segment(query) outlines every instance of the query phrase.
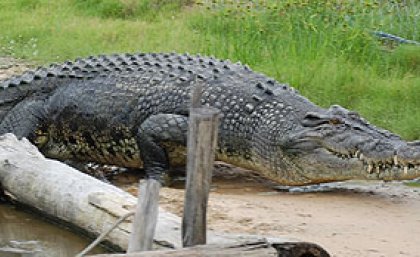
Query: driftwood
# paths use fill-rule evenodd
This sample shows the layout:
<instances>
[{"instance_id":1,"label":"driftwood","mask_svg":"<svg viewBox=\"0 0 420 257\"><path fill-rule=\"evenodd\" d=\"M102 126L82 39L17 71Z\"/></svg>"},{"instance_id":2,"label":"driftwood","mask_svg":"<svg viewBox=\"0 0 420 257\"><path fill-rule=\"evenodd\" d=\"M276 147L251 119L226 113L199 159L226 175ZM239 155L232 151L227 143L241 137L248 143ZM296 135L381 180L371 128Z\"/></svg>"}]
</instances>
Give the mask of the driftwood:
<instances>
[{"instance_id":1,"label":"driftwood","mask_svg":"<svg viewBox=\"0 0 420 257\"><path fill-rule=\"evenodd\" d=\"M256 241L233 245L202 245L189 248L185 248L177 250L163 250L126 254L102 254L91 256L94 257L239 257L237 256L246 257L329 257L329 254L318 246L307 243L284 243L277 245L273 245L263 241Z\"/></svg>"},{"instance_id":2,"label":"driftwood","mask_svg":"<svg viewBox=\"0 0 420 257\"><path fill-rule=\"evenodd\" d=\"M64 224L77 229L95 237L113 225L118 218L127 214L135 208L136 198L113 185L107 184L80 172L58 161L47 159L40 153L36 147L29 143L26 139L18 140L11 134L0 136L0 187L7 191L17 202L30 207ZM175 248L182 248L181 230L181 218L160 208L154 239L154 247ZM245 242L266 240L270 243L277 244L300 242L298 240L287 238L267 238L262 236L248 235L237 235L208 231L207 236L208 244L240 244ZM120 225L108 235L105 239L109 244L126 251L133 221L129 220Z\"/></svg>"}]
</instances>

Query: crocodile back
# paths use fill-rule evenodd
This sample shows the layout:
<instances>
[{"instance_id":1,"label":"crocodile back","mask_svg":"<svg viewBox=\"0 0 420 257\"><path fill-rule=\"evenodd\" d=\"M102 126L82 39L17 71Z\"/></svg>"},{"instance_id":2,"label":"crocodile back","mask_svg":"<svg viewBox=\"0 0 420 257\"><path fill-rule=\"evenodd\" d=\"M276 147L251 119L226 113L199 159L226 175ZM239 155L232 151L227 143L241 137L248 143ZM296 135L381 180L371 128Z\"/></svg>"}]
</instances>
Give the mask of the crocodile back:
<instances>
[{"instance_id":1,"label":"crocodile back","mask_svg":"<svg viewBox=\"0 0 420 257\"><path fill-rule=\"evenodd\" d=\"M142 72L143 74L145 70L152 72L162 70L163 65L166 71L170 71L170 75L179 80L185 80L193 74L199 79L207 81L216 79L231 74L235 74L234 77L241 78L252 86L252 91L256 90L266 96L273 94L273 91L280 88L282 92L291 92L295 95L293 89L284 84L280 84L273 80L261 74L255 73L245 65L238 63L233 63L228 60L221 60L211 57L203 57L199 55L192 56L188 54L164 53L139 53L135 54L119 54L92 56L85 58L80 58L73 61L69 61L59 64L54 63L46 67L40 67L34 70L27 71L20 75L14 76L0 82L0 123L6 114L18 103L25 99L47 95L60 86L82 80L90 80L99 77L117 77L122 74Z\"/></svg>"}]
</instances>

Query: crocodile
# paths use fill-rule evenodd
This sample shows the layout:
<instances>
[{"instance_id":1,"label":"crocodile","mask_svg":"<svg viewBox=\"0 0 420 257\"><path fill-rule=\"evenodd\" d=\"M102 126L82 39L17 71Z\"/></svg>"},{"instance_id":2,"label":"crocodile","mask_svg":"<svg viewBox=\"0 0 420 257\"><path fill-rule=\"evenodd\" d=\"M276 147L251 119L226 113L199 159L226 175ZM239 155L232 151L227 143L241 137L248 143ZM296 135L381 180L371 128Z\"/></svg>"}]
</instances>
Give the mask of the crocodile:
<instances>
[{"instance_id":1,"label":"crocodile","mask_svg":"<svg viewBox=\"0 0 420 257\"><path fill-rule=\"evenodd\" d=\"M255 71L243 64L199 55L168 53L137 53L92 56L33 69L0 82L0 134L13 133L20 138L25 137L35 144L45 156L61 160L71 160L144 169L147 177L165 183L169 171L173 168L185 165L185 149L192 90L198 85L202 85L201 106L220 109L221 114L216 159L238 166L253 170L265 177L283 185L304 185L353 179L380 180L402 180L420 177L420 141L405 141L398 135L370 124L356 112L334 105L328 108L321 108L298 93L294 88Z\"/></svg>"}]
</instances>

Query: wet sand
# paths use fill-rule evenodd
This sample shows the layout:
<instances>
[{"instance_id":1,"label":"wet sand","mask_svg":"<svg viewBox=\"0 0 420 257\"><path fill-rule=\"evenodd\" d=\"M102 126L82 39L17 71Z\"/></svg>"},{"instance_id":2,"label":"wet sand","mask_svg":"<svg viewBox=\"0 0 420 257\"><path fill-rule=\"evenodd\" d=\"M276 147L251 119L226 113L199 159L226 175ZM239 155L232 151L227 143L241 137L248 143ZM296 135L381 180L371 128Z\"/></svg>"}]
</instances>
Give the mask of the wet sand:
<instances>
[{"instance_id":1,"label":"wet sand","mask_svg":"<svg viewBox=\"0 0 420 257\"><path fill-rule=\"evenodd\" d=\"M409 187L400 182L385 183L381 182L354 181L342 183L334 183L324 188L322 192L291 193L274 190L270 182L236 168L231 169L226 167L217 171L213 181L213 187L210 195L208 215L209 229L229 232L291 237L317 243L324 247L334 257L420 257L420 188ZM163 189L161 193L161 204L164 208L182 216L184 191L182 187L183 182L179 182L173 187ZM116 183L121 187L135 195L137 186L132 183L136 181L123 176L117 179Z\"/></svg>"}]
</instances>

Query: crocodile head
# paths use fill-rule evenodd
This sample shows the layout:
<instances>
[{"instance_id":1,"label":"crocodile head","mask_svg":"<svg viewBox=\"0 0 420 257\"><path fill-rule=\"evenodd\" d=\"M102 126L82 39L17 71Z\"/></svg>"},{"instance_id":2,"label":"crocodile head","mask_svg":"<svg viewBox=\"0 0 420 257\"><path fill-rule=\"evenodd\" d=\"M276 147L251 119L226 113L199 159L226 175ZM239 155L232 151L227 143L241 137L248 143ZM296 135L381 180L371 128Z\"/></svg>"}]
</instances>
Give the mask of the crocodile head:
<instances>
[{"instance_id":1,"label":"crocodile head","mask_svg":"<svg viewBox=\"0 0 420 257\"><path fill-rule=\"evenodd\" d=\"M356 113L335 105L326 110L320 109L314 112L307 112L300 121L301 125L297 127L282 140L281 146L282 158L286 164L286 170L287 184L308 184L355 179L402 180L420 177L420 141L414 142L407 142L391 132L375 127L367 122ZM281 171L276 171L278 175Z\"/></svg>"}]
</instances>

